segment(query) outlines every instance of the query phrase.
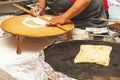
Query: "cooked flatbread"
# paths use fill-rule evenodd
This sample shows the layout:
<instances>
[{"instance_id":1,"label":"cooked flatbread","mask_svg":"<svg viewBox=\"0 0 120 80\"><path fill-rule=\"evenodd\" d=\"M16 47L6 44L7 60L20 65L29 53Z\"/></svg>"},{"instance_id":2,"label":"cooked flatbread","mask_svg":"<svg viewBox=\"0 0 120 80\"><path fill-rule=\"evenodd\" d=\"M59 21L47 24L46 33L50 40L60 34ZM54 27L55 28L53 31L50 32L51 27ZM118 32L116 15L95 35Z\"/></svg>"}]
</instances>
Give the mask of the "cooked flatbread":
<instances>
[{"instance_id":1,"label":"cooked flatbread","mask_svg":"<svg viewBox=\"0 0 120 80\"><path fill-rule=\"evenodd\" d=\"M75 56L74 63L88 63L86 62L90 63L94 63L99 64L104 66L108 66L109 64L110 59L110 55L112 48L111 46L101 45L81 45L80 48L80 50L76 57Z\"/></svg>"}]
</instances>

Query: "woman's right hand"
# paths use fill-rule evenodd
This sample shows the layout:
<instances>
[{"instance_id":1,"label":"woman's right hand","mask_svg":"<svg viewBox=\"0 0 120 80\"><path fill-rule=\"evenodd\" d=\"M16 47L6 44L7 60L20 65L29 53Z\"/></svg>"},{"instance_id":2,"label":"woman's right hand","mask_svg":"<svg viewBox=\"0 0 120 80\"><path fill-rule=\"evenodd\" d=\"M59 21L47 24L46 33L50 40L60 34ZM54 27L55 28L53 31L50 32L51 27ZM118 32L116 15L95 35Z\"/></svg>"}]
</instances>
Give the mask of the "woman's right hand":
<instances>
[{"instance_id":1,"label":"woman's right hand","mask_svg":"<svg viewBox=\"0 0 120 80\"><path fill-rule=\"evenodd\" d=\"M35 7L30 10L30 14L33 14L31 15L36 16L42 14L43 10L38 6Z\"/></svg>"}]
</instances>

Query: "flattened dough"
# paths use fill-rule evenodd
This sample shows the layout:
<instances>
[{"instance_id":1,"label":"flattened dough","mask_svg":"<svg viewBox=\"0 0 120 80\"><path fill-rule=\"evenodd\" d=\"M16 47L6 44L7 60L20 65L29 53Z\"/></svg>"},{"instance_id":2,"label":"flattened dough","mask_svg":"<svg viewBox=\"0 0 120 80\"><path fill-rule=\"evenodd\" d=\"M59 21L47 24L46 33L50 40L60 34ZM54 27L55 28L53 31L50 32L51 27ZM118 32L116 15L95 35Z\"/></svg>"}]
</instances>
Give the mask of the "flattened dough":
<instances>
[{"instance_id":1,"label":"flattened dough","mask_svg":"<svg viewBox=\"0 0 120 80\"><path fill-rule=\"evenodd\" d=\"M22 21L22 25L23 24L28 27L33 28L47 27L46 26L47 22L37 17L28 16ZM44 17L50 20L52 18L50 17Z\"/></svg>"}]
</instances>

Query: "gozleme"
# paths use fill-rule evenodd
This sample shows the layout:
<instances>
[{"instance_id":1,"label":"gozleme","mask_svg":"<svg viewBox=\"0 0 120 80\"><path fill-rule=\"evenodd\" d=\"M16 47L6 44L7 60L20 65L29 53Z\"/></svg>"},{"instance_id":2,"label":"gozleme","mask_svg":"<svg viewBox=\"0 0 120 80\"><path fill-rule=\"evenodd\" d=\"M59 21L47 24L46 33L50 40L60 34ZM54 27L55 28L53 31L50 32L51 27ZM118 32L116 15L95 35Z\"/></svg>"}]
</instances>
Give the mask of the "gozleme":
<instances>
[{"instance_id":1,"label":"gozleme","mask_svg":"<svg viewBox=\"0 0 120 80\"><path fill-rule=\"evenodd\" d=\"M74 63L94 63L99 64L104 66L108 66L110 61L110 55L112 48L111 46L101 45L81 45L80 48L80 50L76 57L75 56Z\"/></svg>"}]
</instances>

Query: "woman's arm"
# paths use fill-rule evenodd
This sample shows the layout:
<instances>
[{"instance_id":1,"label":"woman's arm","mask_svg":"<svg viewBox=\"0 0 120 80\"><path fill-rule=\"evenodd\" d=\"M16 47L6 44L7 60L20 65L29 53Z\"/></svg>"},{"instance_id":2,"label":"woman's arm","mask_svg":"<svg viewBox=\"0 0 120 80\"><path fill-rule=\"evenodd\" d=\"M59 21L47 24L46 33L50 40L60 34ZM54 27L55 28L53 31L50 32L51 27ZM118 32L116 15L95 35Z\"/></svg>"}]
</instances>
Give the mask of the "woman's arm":
<instances>
[{"instance_id":1,"label":"woman's arm","mask_svg":"<svg viewBox=\"0 0 120 80\"><path fill-rule=\"evenodd\" d=\"M39 6L33 7L35 8L31 9L30 13L35 16L36 16L43 13L46 7L46 1L44 0L39 0Z\"/></svg>"},{"instance_id":2,"label":"woman's arm","mask_svg":"<svg viewBox=\"0 0 120 80\"><path fill-rule=\"evenodd\" d=\"M77 1L73 4L71 8L66 11L66 12L61 15L55 17L50 20L48 24L53 24L51 25L60 24L64 24L66 21L71 19L82 12L86 7L90 4L91 0L75 0Z\"/></svg>"},{"instance_id":3,"label":"woman's arm","mask_svg":"<svg viewBox=\"0 0 120 80\"><path fill-rule=\"evenodd\" d=\"M74 17L80 13L90 4L91 0L76 0L76 1L70 9L65 12L62 16L66 18L66 19L70 19Z\"/></svg>"},{"instance_id":4,"label":"woman's arm","mask_svg":"<svg viewBox=\"0 0 120 80\"><path fill-rule=\"evenodd\" d=\"M44 0L39 0L39 8L42 8L40 9L45 10L46 6L46 1Z\"/></svg>"}]
</instances>

